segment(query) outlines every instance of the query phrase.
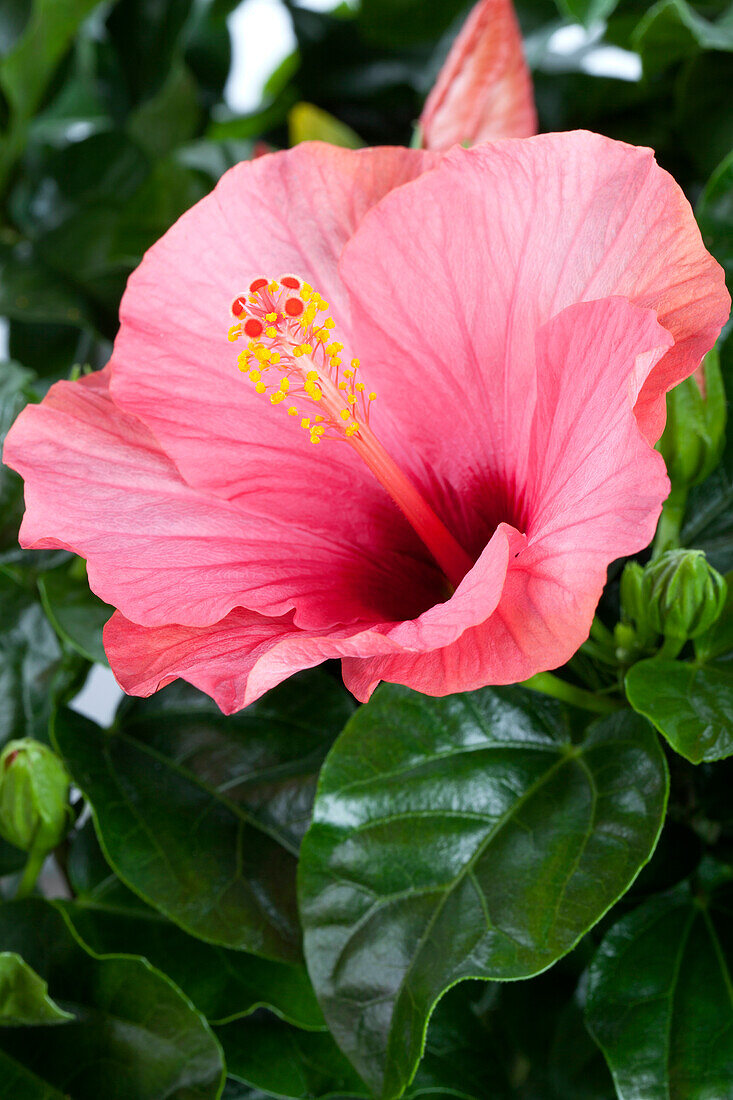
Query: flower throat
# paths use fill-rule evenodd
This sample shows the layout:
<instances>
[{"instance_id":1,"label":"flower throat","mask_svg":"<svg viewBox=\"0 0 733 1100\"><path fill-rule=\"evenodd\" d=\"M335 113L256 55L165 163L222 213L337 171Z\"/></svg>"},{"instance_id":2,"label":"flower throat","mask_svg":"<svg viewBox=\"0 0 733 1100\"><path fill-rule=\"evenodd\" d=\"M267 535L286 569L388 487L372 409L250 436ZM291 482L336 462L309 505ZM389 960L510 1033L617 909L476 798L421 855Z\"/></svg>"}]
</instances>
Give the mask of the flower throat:
<instances>
[{"instance_id":1,"label":"flower throat","mask_svg":"<svg viewBox=\"0 0 733 1100\"><path fill-rule=\"evenodd\" d=\"M328 315L329 305L316 290L293 275L283 275L277 280L260 277L251 282L248 293L236 297L230 309L235 319L227 334L231 342L244 338L247 342L238 359L240 370L247 374L257 393L269 397L271 405L284 405L286 414L296 419L314 446L327 439L346 442L356 451L408 520L454 589L474 564L414 486L389 455L369 425L371 406L378 396L360 378L360 361L353 357L345 367L340 356L344 346L334 338L334 320Z\"/></svg>"}]
</instances>

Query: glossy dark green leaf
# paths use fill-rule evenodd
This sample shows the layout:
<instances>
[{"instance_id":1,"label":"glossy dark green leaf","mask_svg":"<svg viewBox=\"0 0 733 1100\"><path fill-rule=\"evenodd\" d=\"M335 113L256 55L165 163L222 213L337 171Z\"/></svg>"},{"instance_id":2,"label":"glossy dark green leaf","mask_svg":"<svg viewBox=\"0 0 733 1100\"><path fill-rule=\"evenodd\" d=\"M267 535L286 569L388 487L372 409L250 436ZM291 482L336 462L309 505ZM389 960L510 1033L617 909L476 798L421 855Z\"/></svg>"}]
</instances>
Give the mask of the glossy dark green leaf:
<instances>
[{"instance_id":1,"label":"glossy dark green leaf","mask_svg":"<svg viewBox=\"0 0 733 1100\"><path fill-rule=\"evenodd\" d=\"M58 569L42 575L38 582L44 608L49 619L61 639L90 661L106 664L107 660L102 641L102 630L114 609L103 602L90 591L87 581L77 575L80 562L76 561L69 569Z\"/></svg>"},{"instance_id":2,"label":"glossy dark green leaf","mask_svg":"<svg viewBox=\"0 0 733 1100\"><path fill-rule=\"evenodd\" d=\"M299 840L308 824L317 772L327 749L353 711L353 700L338 682L321 669L294 677L236 716L225 718L211 700L183 684L174 685L145 702L127 704L110 734L70 713L60 716L55 737L74 778L92 803L97 828L106 856L124 882L186 931L204 940L288 962L300 959L300 935L295 902L295 872Z\"/></svg>"},{"instance_id":3,"label":"glossy dark green leaf","mask_svg":"<svg viewBox=\"0 0 733 1100\"><path fill-rule=\"evenodd\" d=\"M642 57L645 75L654 75L675 62L703 50L733 51L733 16L730 10L716 22L709 21L696 12L693 6L684 0L660 0L650 8L638 25L633 38L633 45Z\"/></svg>"},{"instance_id":4,"label":"glossy dark green leaf","mask_svg":"<svg viewBox=\"0 0 733 1100\"><path fill-rule=\"evenodd\" d=\"M62 323L71 326L79 326L89 322L85 300L64 278L53 272L40 260L30 244L23 242L12 247L0 242L0 314L7 317L36 322Z\"/></svg>"},{"instance_id":5,"label":"glossy dark green leaf","mask_svg":"<svg viewBox=\"0 0 733 1100\"><path fill-rule=\"evenodd\" d=\"M203 1019L170 981L141 959L122 957L97 958L82 946L57 908L39 898L0 905L0 942L5 950L19 953L46 983L52 1000L75 1018L61 1026L0 1029L0 1065L12 1067L21 1083L25 1074L31 1074L49 1090L47 1094L18 1087L12 1100L54 1095L53 1089L79 1100L216 1100L224 1083L221 1051Z\"/></svg>"},{"instance_id":6,"label":"glossy dark green leaf","mask_svg":"<svg viewBox=\"0 0 733 1100\"><path fill-rule=\"evenodd\" d=\"M229 1073L239 1080L266 1093L291 1100L306 1100L310 1098L369 1098L371 1093L328 1033L307 1033L288 1026L266 1012L216 1030L224 1048ZM432 1016L423 1054L416 1076L405 1095L409 1099L427 1096L451 1096L461 1100L509 1100L512 1094L489 1033L472 1010L462 988L450 992Z\"/></svg>"},{"instance_id":7,"label":"glossy dark green leaf","mask_svg":"<svg viewBox=\"0 0 733 1100\"><path fill-rule=\"evenodd\" d=\"M664 814L668 778L662 752L648 723L625 712L592 724L582 745L572 744L569 714L558 704L520 689L487 690L434 700L398 687L383 686L350 722L323 766L311 827L302 848L299 887L308 969L331 1030L366 1081L381 1097L398 1097L412 1078L431 1008L450 985L467 977L514 979L536 974L567 952L629 886L654 849Z\"/></svg>"},{"instance_id":8,"label":"glossy dark green leaf","mask_svg":"<svg viewBox=\"0 0 733 1100\"><path fill-rule=\"evenodd\" d=\"M617 1100L612 1079L601 1052L591 1037L585 1025L582 1010L574 1000L557 1017L556 1033L549 1058L548 1071L552 1100Z\"/></svg>"},{"instance_id":9,"label":"glossy dark green leaf","mask_svg":"<svg viewBox=\"0 0 733 1100\"><path fill-rule=\"evenodd\" d=\"M0 746L10 739L29 736L47 741L49 720L57 701L64 698L78 680L82 666L81 660L65 653L33 590L24 587L0 571Z\"/></svg>"},{"instance_id":10,"label":"glossy dark green leaf","mask_svg":"<svg viewBox=\"0 0 733 1100\"><path fill-rule=\"evenodd\" d=\"M182 43L183 32L194 5L193 0L166 0L165 4L157 0L119 0L112 9L108 22L108 28L124 73L133 102L139 102L159 91L174 61L176 51Z\"/></svg>"},{"instance_id":11,"label":"glossy dark green leaf","mask_svg":"<svg viewBox=\"0 0 733 1100\"><path fill-rule=\"evenodd\" d=\"M325 1023L304 967L277 962L207 944L188 935L127 889L105 863L90 821L72 840L67 866L77 900L65 910L83 939L96 953L130 953L143 956L172 979L210 1021L223 1023L265 1007L299 1028L323 1030Z\"/></svg>"},{"instance_id":12,"label":"glossy dark green leaf","mask_svg":"<svg viewBox=\"0 0 733 1100\"><path fill-rule=\"evenodd\" d=\"M189 70L180 61L171 70L165 83L157 95L141 104L128 120L128 131L143 148L155 157L164 156L196 135L201 116L197 88Z\"/></svg>"},{"instance_id":13,"label":"glossy dark green leaf","mask_svg":"<svg viewBox=\"0 0 733 1100\"><path fill-rule=\"evenodd\" d=\"M602 1047L615 1080L619 1100L662 1100L729 1096L733 1077L733 946L730 917L733 889L730 884L709 891L684 886L650 901L618 922L605 937L591 969L586 1018L598 1044Z\"/></svg>"},{"instance_id":14,"label":"glossy dark green leaf","mask_svg":"<svg viewBox=\"0 0 733 1100\"><path fill-rule=\"evenodd\" d=\"M653 659L640 662L632 667L626 675L626 690L628 699L637 712L646 716L666 738L674 749L694 764L721 759L733 753L733 671L675 661Z\"/></svg>"},{"instance_id":15,"label":"glossy dark green leaf","mask_svg":"<svg viewBox=\"0 0 733 1100\"><path fill-rule=\"evenodd\" d=\"M59 1008L49 996L46 982L35 973L17 953L4 951L0 951L0 1027L12 1027L59 1024L74 1019L74 1015Z\"/></svg>"}]
</instances>

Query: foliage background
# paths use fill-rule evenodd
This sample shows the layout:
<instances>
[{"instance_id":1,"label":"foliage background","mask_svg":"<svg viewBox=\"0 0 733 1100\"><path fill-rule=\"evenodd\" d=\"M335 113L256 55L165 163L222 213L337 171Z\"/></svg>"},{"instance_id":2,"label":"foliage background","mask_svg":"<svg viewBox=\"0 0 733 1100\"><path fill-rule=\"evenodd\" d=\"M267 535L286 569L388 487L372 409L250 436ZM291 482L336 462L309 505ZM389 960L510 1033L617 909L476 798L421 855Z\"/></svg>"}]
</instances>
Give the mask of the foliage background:
<instances>
[{"instance_id":1,"label":"foliage background","mask_svg":"<svg viewBox=\"0 0 733 1100\"><path fill-rule=\"evenodd\" d=\"M179 683L146 702L124 700L109 733L66 708L95 663L105 663L100 631L108 610L88 592L83 563L62 552L24 552L16 544L23 499L20 478L0 466L0 745L14 737L52 738L92 808L92 822L77 793L78 825L56 855L73 900L51 904L37 897L0 905L0 1002L6 1005L0 1036L0 1089L14 1100L140 1100L277 1097L369 1096L329 1033L301 961L295 883L298 848L308 824L319 768L355 706L329 668L299 676L238 717L224 719L209 700ZM103 366L109 355L124 283L146 249L233 164L263 148L312 137L349 142L409 144L426 93L468 8L462 0L369 0L324 15L285 0L298 48L270 77L260 109L238 117L222 101L232 57L227 20L239 0L1 0L0 5L0 315L8 320L9 359L0 366L0 431L5 432L26 401L39 401L53 381ZM631 888L621 872L605 904L593 911L589 873L582 915L552 955L533 954L527 974L557 964L524 982L463 982L443 997L428 1029L427 1048L409 1095L573 1100L733 1097L732 935L729 872L733 851L730 762L693 766L669 751L670 808L656 853ZM543 131L582 127L653 148L694 204L708 247L733 275L733 7L721 0L692 5L680 0L517 0ZM691 494L685 536L723 572L733 569L733 447L729 444L720 467ZM492 693L497 708L525 708L532 729L575 731L579 717L520 691ZM1 844L0 890L10 900L23 854ZM612 61L611 48L640 58L639 80L599 75ZM665 767L652 742L626 778L662 775ZM339 769L349 770L348 741L340 740L321 782L339 787ZM317 874L328 821L310 842L304 875ZM642 839L653 847L662 808L649 805ZM618 617L618 585L611 582L602 607L611 623ZM358 721L379 742L380 720L374 713ZM640 744L651 736L648 724L630 715ZM723 372L730 378L731 346L722 339Z\"/></svg>"}]
</instances>

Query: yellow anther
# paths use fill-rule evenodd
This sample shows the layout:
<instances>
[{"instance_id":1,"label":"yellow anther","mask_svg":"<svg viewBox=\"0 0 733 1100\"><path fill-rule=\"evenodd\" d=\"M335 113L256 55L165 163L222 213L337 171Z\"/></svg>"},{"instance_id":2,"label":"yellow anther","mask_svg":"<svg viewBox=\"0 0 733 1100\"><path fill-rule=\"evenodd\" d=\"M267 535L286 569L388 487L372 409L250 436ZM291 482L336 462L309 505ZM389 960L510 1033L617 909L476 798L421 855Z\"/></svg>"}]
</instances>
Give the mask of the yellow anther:
<instances>
[{"instance_id":1,"label":"yellow anther","mask_svg":"<svg viewBox=\"0 0 733 1100\"><path fill-rule=\"evenodd\" d=\"M277 334L277 329L273 326L268 326L265 331L267 336L271 338L275 337Z\"/></svg>"},{"instance_id":2,"label":"yellow anther","mask_svg":"<svg viewBox=\"0 0 733 1100\"><path fill-rule=\"evenodd\" d=\"M343 420L349 420L351 416L351 413L349 409L342 409L339 414Z\"/></svg>"},{"instance_id":3,"label":"yellow anther","mask_svg":"<svg viewBox=\"0 0 733 1100\"><path fill-rule=\"evenodd\" d=\"M325 350L331 355L335 355L339 353L343 349L343 345L339 342L334 342L328 346Z\"/></svg>"},{"instance_id":4,"label":"yellow anther","mask_svg":"<svg viewBox=\"0 0 733 1100\"><path fill-rule=\"evenodd\" d=\"M250 371L249 376L250 380L254 382L258 382L261 378L261 371L254 369Z\"/></svg>"},{"instance_id":5,"label":"yellow anther","mask_svg":"<svg viewBox=\"0 0 733 1100\"><path fill-rule=\"evenodd\" d=\"M359 427L358 422L353 422L346 427L345 432L346 436L350 437L354 435L358 431Z\"/></svg>"},{"instance_id":6,"label":"yellow anther","mask_svg":"<svg viewBox=\"0 0 733 1100\"><path fill-rule=\"evenodd\" d=\"M306 417L301 419L301 427L304 429L308 429L311 423L310 418Z\"/></svg>"},{"instance_id":7,"label":"yellow anther","mask_svg":"<svg viewBox=\"0 0 733 1100\"><path fill-rule=\"evenodd\" d=\"M325 419L324 416L323 416L319 414L315 416L315 421L316 423L321 422Z\"/></svg>"},{"instance_id":8,"label":"yellow anther","mask_svg":"<svg viewBox=\"0 0 733 1100\"><path fill-rule=\"evenodd\" d=\"M323 395L321 390L316 388L311 395L314 401L320 401Z\"/></svg>"},{"instance_id":9,"label":"yellow anther","mask_svg":"<svg viewBox=\"0 0 733 1100\"><path fill-rule=\"evenodd\" d=\"M305 344L301 345L303 352L307 354L312 354L313 348L309 342Z\"/></svg>"},{"instance_id":10,"label":"yellow anther","mask_svg":"<svg viewBox=\"0 0 733 1100\"><path fill-rule=\"evenodd\" d=\"M328 340L328 329L323 328L318 331L317 337L319 342L324 343Z\"/></svg>"},{"instance_id":11,"label":"yellow anther","mask_svg":"<svg viewBox=\"0 0 733 1100\"><path fill-rule=\"evenodd\" d=\"M377 395L375 392L370 392L368 396L369 401L372 401L376 399Z\"/></svg>"},{"instance_id":12,"label":"yellow anther","mask_svg":"<svg viewBox=\"0 0 733 1100\"><path fill-rule=\"evenodd\" d=\"M266 320L271 322L277 320L277 314L276 312L272 312L265 315Z\"/></svg>"},{"instance_id":13,"label":"yellow anther","mask_svg":"<svg viewBox=\"0 0 733 1100\"><path fill-rule=\"evenodd\" d=\"M329 303L325 301L321 298L319 298L318 305L318 310L324 311L329 308Z\"/></svg>"},{"instance_id":14,"label":"yellow anther","mask_svg":"<svg viewBox=\"0 0 733 1100\"><path fill-rule=\"evenodd\" d=\"M287 411L289 416L296 416L298 413L297 407L293 406L290 406Z\"/></svg>"},{"instance_id":15,"label":"yellow anther","mask_svg":"<svg viewBox=\"0 0 733 1100\"><path fill-rule=\"evenodd\" d=\"M280 381L279 388L282 392L287 393L289 389L289 385L290 385L288 377L284 376Z\"/></svg>"},{"instance_id":16,"label":"yellow anther","mask_svg":"<svg viewBox=\"0 0 733 1100\"><path fill-rule=\"evenodd\" d=\"M241 328L239 324L234 324L229 328L228 333L228 340L232 342L236 341L241 333Z\"/></svg>"},{"instance_id":17,"label":"yellow anther","mask_svg":"<svg viewBox=\"0 0 733 1100\"><path fill-rule=\"evenodd\" d=\"M281 403L285 398L286 394L282 391L278 391L270 396L270 400L273 405Z\"/></svg>"},{"instance_id":18,"label":"yellow anther","mask_svg":"<svg viewBox=\"0 0 733 1100\"><path fill-rule=\"evenodd\" d=\"M270 355L270 362L274 365L280 362L281 356L279 352L272 351Z\"/></svg>"},{"instance_id":19,"label":"yellow anther","mask_svg":"<svg viewBox=\"0 0 733 1100\"><path fill-rule=\"evenodd\" d=\"M355 389L360 392L364 391L366 385L362 382L357 382L355 385Z\"/></svg>"},{"instance_id":20,"label":"yellow anther","mask_svg":"<svg viewBox=\"0 0 733 1100\"><path fill-rule=\"evenodd\" d=\"M321 436L325 433L325 428L319 425L310 430L313 432L311 433L316 435Z\"/></svg>"},{"instance_id":21,"label":"yellow anther","mask_svg":"<svg viewBox=\"0 0 733 1100\"><path fill-rule=\"evenodd\" d=\"M345 378L350 379L354 377L354 371L349 369L347 369L343 372Z\"/></svg>"},{"instance_id":22,"label":"yellow anther","mask_svg":"<svg viewBox=\"0 0 733 1100\"><path fill-rule=\"evenodd\" d=\"M337 369L341 364L341 359L337 356L333 356L330 360L330 364L332 368Z\"/></svg>"},{"instance_id":23,"label":"yellow anther","mask_svg":"<svg viewBox=\"0 0 733 1100\"><path fill-rule=\"evenodd\" d=\"M348 404L352 405L356 404L357 399L355 395L351 394L347 397Z\"/></svg>"},{"instance_id":24,"label":"yellow anther","mask_svg":"<svg viewBox=\"0 0 733 1100\"><path fill-rule=\"evenodd\" d=\"M319 378L318 373L315 369L307 372L306 377L306 381L310 382L314 382Z\"/></svg>"},{"instance_id":25,"label":"yellow anther","mask_svg":"<svg viewBox=\"0 0 733 1100\"><path fill-rule=\"evenodd\" d=\"M266 392L266 385L262 382L258 382L256 385L256 392L260 394Z\"/></svg>"},{"instance_id":26,"label":"yellow anther","mask_svg":"<svg viewBox=\"0 0 733 1100\"><path fill-rule=\"evenodd\" d=\"M330 317L325 319L324 324L326 327L330 329L334 327L335 323L333 319L333 318Z\"/></svg>"},{"instance_id":27,"label":"yellow anther","mask_svg":"<svg viewBox=\"0 0 733 1100\"><path fill-rule=\"evenodd\" d=\"M351 363L351 367L355 370L359 368L360 364L360 360L357 358L352 358Z\"/></svg>"},{"instance_id":28,"label":"yellow anther","mask_svg":"<svg viewBox=\"0 0 733 1100\"><path fill-rule=\"evenodd\" d=\"M279 284L275 281L274 280L268 285L267 289L272 293L274 293L278 288Z\"/></svg>"},{"instance_id":29,"label":"yellow anther","mask_svg":"<svg viewBox=\"0 0 733 1100\"><path fill-rule=\"evenodd\" d=\"M312 297L313 293L313 288L309 284L305 283L302 286L300 291L301 297L304 301L308 301Z\"/></svg>"},{"instance_id":30,"label":"yellow anther","mask_svg":"<svg viewBox=\"0 0 733 1100\"><path fill-rule=\"evenodd\" d=\"M311 435L310 440L311 444L317 444L321 441L320 440L318 436Z\"/></svg>"},{"instance_id":31,"label":"yellow anther","mask_svg":"<svg viewBox=\"0 0 733 1100\"><path fill-rule=\"evenodd\" d=\"M243 372L246 372L248 369L248 364L245 362L240 361L238 364L238 369Z\"/></svg>"},{"instance_id":32,"label":"yellow anther","mask_svg":"<svg viewBox=\"0 0 733 1100\"><path fill-rule=\"evenodd\" d=\"M341 390L346 390L347 388L347 383L344 381L342 381L338 383L338 388Z\"/></svg>"}]
</instances>

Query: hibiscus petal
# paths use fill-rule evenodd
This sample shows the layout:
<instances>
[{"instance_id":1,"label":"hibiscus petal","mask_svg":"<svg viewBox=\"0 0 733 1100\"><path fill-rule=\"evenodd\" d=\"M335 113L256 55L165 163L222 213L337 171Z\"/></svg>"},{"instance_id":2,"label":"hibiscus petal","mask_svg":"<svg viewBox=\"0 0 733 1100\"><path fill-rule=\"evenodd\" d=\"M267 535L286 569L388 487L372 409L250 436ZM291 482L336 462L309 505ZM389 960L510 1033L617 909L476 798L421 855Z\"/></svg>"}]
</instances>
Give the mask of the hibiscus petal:
<instances>
[{"instance_id":1,"label":"hibiscus petal","mask_svg":"<svg viewBox=\"0 0 733 1100\"><path fill-rule=\"evenodd\" d=\"M20 535L23 545L36 548L63 547L87 557L90 583L95 593L138 622L153 625L173 622L202 625L220 620L232 608L239 605L280 616L297 605L299 621L310 628L350 621L409 617L434 601L441 580L436 568L409 551L416 538L406 523L392 531L400 515L384 493L381 510L370 510L324 462L319 486L333 511L331 533L320 534L308 526L245 515L236 505L188 486L143 423L119 409L109 396L107 371L73 383L57 383L40 406L29 406L15 423L5 442L4 460L26 479L26 512ZM370 553L368 548L385 543L384 553Z\"/></svg>"},{"instance_id":2,"label":"hibiscus petal","mask_svg":"<svg viewBox=\"0 0 733 1100\"><path fill-rule=\"evenodd\" d=\"M420 120L423 143L426 148L438 150L466 142L472 144L492 139L531 136L538 130L531 78L524 58L521 33L511 0L479 0L456 39L435 84L426 101Z\"/></svg>"},{"instance_id":3,"label":"hibiscus petal","mask_svg":"<svg viewBox=\"0 0 733 1100\"><path fill-rule=\"evenodd\" d=\"M636 409L645 436L656 440L664 423L664 391L693 371L720 331L730 306L721 268L705 251L688 202L672 178L655 164L652 152L581 131L451 150L435 169L382 200L365 218L344 250L340 271L351 293L353 345L379 398L373 426L421 485L443 520L458 534L476 528L476 519L451 513L453 496L465 503L467 480L486 481L487 471L513 454L521 477L534 406L534 340L538 327L570 304L618 294L653 310L676 341L648 378Z\"/></svg>"},{"instance_id":4,"label":"hibiscus petal","mask_svg":"<svg viewBox=\"0 0 733 1100\"><path fill-rule=\"evenodd\" d=\"M111 666L123 690L130 694L148 696L179 676L210 695L226 714L242 708L295 672L331 658L348 657L359 663L378 654L421 654L420 660L432 661L431 652L456 641L467 630L490 615L501 597L509 561L524 546L525 538L503 525L450 600L434 606L416 620L365 628L356 627L310 633L296 627L289 616L272 619L244 609L235 609L220 622L200 627L169 625L155 627L141 626L116 612L105 628L104 641Z\"/></svg>"},{"instance_id":5,"label":"hibiscus petal","mask_svg":"<svg viewBox=\"0 0 733 1100\"><path fill-rule=\"evenodd\" d=\"M318 143L304 143L293 149L239 164L224 175L214 191L185 214L148 253L131 278L121 304L121 328L114 348L112 393L118 404L143 419L189 483L231 499L246 497L247 507L255 507L257 497L269 515L278 508L278 496L269 491L293 476L318 485L324 465L295 422L261 398L237 370L238 345L227 340L230 304L255 276L293 272L312 283L330 303L340 337L349 336L348 304L336 270L341 249L369 208L388 192L431 166L437 158L423 151L394 148L345 150ZM347 447L332 448L327 462L339 465L355 491L377 492L369 475ZM311 522L327 528L333 520L332 502L323 494L312 494L307 504Z\"/></svg>"},{"instance_id":6,"label":"hibiscus petal","mask_svg":"<svg viewBox=\"0 0 733 1100\"><path fill-rule=\"evenodd\" d=\"M654 313L617 298L571 306L540 329L537 338L538 389L536 411L531 428L530 465L521 491L527 522L527 548L511 559L502 595L495 612L484 622L463 632L453 644L416 659L414 655L389 655L366 661L344 661L344 680L358 698L367 699L380 679L402 683L433 696L473 689L489 683L513 683L566 662L586 638L611 560L639 551L650 542L669 484L661 457L642 436L632 407L646 378L671 343L671 335L657 323Z\"/></svg>"}]
</instances>

